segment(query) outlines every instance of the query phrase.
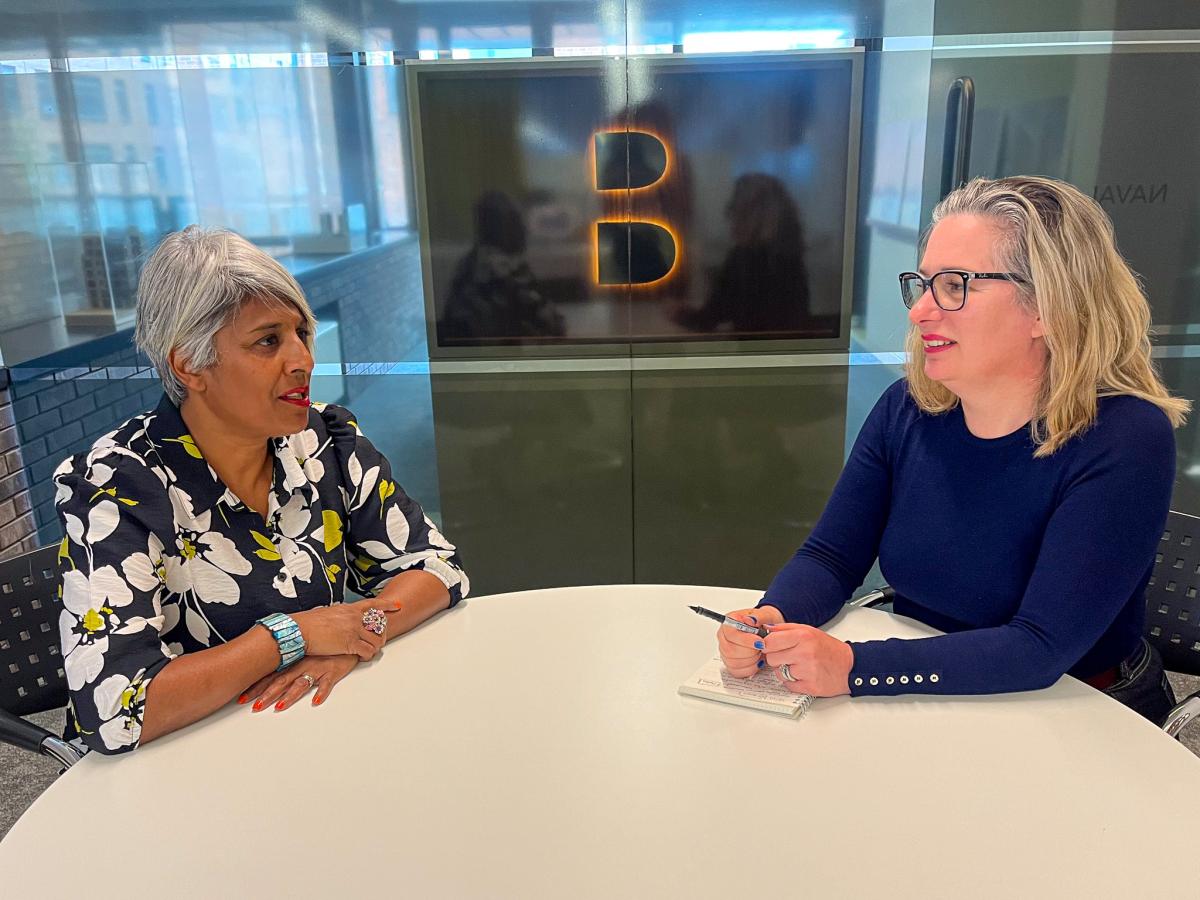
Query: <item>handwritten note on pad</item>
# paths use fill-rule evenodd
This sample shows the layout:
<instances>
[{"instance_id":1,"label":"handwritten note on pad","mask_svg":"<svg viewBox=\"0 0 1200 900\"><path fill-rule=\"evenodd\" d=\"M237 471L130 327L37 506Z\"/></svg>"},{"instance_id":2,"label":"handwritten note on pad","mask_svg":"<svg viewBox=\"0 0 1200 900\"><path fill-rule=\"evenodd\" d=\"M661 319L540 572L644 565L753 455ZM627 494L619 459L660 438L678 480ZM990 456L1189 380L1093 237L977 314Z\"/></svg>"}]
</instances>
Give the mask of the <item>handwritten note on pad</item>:
<instances>
[{"instance_id":1,"label":"handwritten note on pad","mask_svg":"<svg viewBox=\"0 0 1200 900\"><path fill-rule=\"evenodd\" d=\"M748 679L735 678L726 671L719 655L711 659L677 689L680 694L693 696L761 710L798 719L804 715L813 699L810 695L793 693L784 688L771 669L764 669Z\"/></svg>"}]
</instances>

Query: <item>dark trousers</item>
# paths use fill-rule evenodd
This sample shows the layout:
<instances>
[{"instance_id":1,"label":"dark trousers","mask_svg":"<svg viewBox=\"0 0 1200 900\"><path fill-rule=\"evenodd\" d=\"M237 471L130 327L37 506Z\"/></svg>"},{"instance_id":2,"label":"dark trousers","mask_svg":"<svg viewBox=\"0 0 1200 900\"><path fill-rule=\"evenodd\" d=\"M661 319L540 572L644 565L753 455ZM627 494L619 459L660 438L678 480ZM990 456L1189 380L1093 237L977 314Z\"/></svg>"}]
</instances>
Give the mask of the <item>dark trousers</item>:
<instances>
[{"instance_id":1,"label":"dark trousers","mask_svg":"<svg viewBox=\"0 0 1200 900\"><path fill-rule=\"evenodd\" d=\"M1119 679L1103 692L1160 726L1176 703L1176 698L1166 675L1160 653L1143 638L1139 649L1120 665Z\"/></svg>"}]
</instances>

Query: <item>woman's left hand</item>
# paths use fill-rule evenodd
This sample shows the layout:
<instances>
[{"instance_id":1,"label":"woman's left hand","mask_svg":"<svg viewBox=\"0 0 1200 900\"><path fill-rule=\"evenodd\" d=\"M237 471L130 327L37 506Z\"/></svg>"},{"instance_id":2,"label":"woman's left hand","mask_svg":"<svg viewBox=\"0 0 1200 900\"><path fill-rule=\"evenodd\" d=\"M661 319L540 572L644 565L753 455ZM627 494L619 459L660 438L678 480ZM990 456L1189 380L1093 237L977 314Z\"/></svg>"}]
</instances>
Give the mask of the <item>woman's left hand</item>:
<instances>
[{"instance_id":1,"label":"woman's left hand","mask_svg":"<svg viewBox=\"0 0 1200 900\"><path fill-rule=\"evenodd\" d=\"M768 625L770 633L764 640L766 663L776 670L776 676L789 691L821 697L835 696L849 693L849 676L854 664L853 650L848 643L841 641L814 627L795 623ZM788 664L788 672L795 681L786 680L779 668Z\"/></svg>"},{"instance_id":2,"label":"woman's left hand","mask_svg":"<svg viewBox=\"0 0 1200 900\"><path fill-rule=\"evenodd\" d=\"M273 704L277 712L287 709L315 687L312 705L319 705L325 701L335 685L361 661L356 654L334 656L305 657L284 671L270 674L253 685L239 697L238 703L253 702L253 711L257 712Z\"/></svg>"}]
</instances>

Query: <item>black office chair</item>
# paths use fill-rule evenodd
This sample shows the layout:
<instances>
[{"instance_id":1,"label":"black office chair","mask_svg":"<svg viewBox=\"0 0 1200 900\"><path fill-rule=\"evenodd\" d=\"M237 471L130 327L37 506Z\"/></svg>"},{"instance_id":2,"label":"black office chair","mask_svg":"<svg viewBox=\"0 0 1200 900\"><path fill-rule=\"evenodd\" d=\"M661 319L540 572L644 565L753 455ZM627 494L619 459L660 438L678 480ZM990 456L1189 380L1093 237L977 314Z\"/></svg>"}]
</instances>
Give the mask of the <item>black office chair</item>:
<instances>
[{"instance_id":1,"label":"black office chair","mask_svg":"<svg viewBox=\"0 0 1200 900\"><path fill-rule=\"evenodd\" d=\"M1200 518L1172 510L1156 556L1154 567L1147 589L1146 637L1158 650L1168 671L1200 676L1200 575ZM1181 729L1200 713L1200 690L1176 705L1164 720L1163 729L1172 736L1178 736Z\"/></svg>"},{"instance_id":2,"label":"black office chair","mask_svg":"<svg viewBox=\"0 0 1200 900\"><path fill-rule=\"evenodd\" d=\"M57 544L0 563L0 741L52 758L67 768L82 758L82 753L59 737L20 717L63 707L68 703L68 692L59 644L57 592L60 580L57 571Z\"/></svg>"}]
</instances>

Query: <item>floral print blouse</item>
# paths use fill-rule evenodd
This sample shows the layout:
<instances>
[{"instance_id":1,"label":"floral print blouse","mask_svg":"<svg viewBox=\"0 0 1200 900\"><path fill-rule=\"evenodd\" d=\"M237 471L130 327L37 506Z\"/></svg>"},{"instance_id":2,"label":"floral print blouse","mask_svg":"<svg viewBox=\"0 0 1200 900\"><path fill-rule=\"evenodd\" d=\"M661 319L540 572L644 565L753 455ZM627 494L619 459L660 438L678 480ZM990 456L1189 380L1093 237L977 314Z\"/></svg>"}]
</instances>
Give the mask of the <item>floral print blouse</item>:
<instances>
[{"instance_id":1,"label":"floral print blouse","mask_svg":"<svg viewBox=\"0 0 1200 900\"><path fill-rule=\"evenodd\" d=\"M305 431L272 440L273 475L266 520L240 500L208 466L173 402L164 395L156 410L135 417L97 441L89 452L66 459L55 472L56 502L65 533L59 552L62 581L59 629L70 698L66 736L103 753L129 752L139 743L146 690L159 670L179 654L205 649L238 637L271 611L291 613L343 601L345 589L374 597L397 572L423 568L448 587L453 607L470 589L454 548L393 479L389 461L363 436L348 409L313 402Z\"/></svg>"}]
</instances>

